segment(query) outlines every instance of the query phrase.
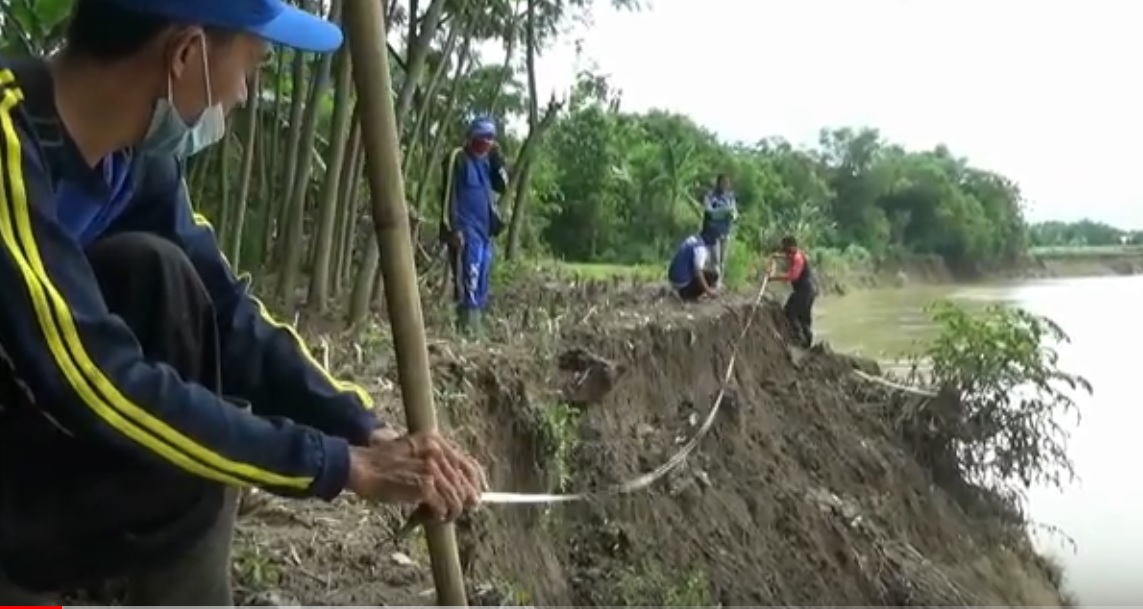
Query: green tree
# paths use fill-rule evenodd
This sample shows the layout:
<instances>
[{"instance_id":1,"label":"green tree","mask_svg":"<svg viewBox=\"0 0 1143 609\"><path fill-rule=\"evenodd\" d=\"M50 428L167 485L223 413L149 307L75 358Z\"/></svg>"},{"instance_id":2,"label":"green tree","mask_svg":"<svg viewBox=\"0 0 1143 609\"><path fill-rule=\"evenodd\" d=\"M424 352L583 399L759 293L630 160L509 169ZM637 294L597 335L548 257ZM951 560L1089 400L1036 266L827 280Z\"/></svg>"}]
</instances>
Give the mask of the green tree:
<instances>
[{"instance_id":1,"label":"green tree","mask_svg":"<svg viewBox=\"0 0 1143 609\"><path fill-rule=\"evenodd\" d=\"M824 128L815 147L796 146L775 137L756 142L726 142L685 116L666 110L625 112L621 92L605 75L584 67L571 89L550 97L536 86L536 60L574 23L588 21L596 4L588 0L492 0L479 9L446 0L398 0L386 4L407 190L423 268L434 269L435 219L440 210L440 161L462 138L465 124L474 113L490 114L511 128L501 137L514 183L499 206L509 217L509 233L501 248L508 257L553 257L570 261L662 264L680 239L700 226L699 203L718 173L732 177L741 213L735 238L740 261L758 255L783 234L793 234L810 247L869 252L878 260L913 255L939 255L953 270L985 272L1023 255L1029 244L1108 243L1123 233L1093 222L1066 230L1043 225L1028 233L1019 188L1008 178L971 165L945 148L912 152L888 142L875 128L858 126ZM346 56L319 59L285 50L277 52L250 83L258 98L233 119L237 127L222 144L192 159L189 183L200 212L213 220L235 265L251 274L278 309L290 316L303 312L340 315L351 325L379 310L378 250L364 210L363 161L355 95ZM58 47L70 0L12 0L4 6L0 43L7 54L45 53ZM614 0L611 5L636 9L634 0ZM336 20L340 2L322 4ZM490 45L503 49L503 54L476 53Z\"/></svg>"},{"instance_id":2,"label":"green tree","mask_svg":"<svg viewBox=\"0 0 1143 609\"><path fill-rule=\"evenodd\" d=\"M1083 377L1061 369L1056 346L1069 340L1063 330L1049 319L1017 308L995 305L975 314L943 300L930 307L930 313L940 332L915 358L916 367L929 369L932 382L942 390L939 398L902 411L898 419L942 484L958 480L993 491L1008 500L1009 507L1020 513L1022 494L1035 485L1059 487L1073 478L1073 465L1066 449L1068 433L1061 423L1068 415L1078 415L1074 392L1092 392L1089 382Z\"/></svg>"},{"instance_id":3,"label":"green tree","mask_svg":"<svg viewBox=\"0 0 1143 609\"><path fill-rule=\"evenodd\" d=\"M1132 241L1132 234L1108 224L1088 219L1073 222L1051 221L1038 223L1029 227L1029 238L1031 245L1045 247L1072 247L1120 245L1125 237L1127 241Z\"/></svg>"}]
</instances>

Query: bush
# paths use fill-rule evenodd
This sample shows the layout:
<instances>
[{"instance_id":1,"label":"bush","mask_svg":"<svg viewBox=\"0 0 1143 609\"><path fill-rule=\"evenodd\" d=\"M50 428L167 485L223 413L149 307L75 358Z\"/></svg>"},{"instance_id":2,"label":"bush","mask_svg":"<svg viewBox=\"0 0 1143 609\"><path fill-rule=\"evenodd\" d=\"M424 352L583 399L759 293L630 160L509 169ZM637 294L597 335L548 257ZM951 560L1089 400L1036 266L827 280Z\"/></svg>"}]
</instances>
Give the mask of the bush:
<instances>
[{"instance_id":1,"label":"bush","mask_svg":"<svg viewBox=\"0 0 1143 609\"><path fill-rule=\"evenodd\" d=\"M836 278L848 277L873 272L875 268L875 260L871 253L865 248L859 245L850 245L844 249L828 248L813 248L810 254L812 262L820 269Z\"/></svg>"},{"instance_id":2,"label":"bush","mask_svg":"<svg viewBox=\"0 0 1143 609\"><path fill-rule=\"evenodd\" d=\"M752 246L746 239L736 240L733 235L729 245L728 256L724 264L724 271L726 275L723 279L724 284L735 289L756 289L762 278L766 265L769 252L762 251Z\"/></svg>"},{"instance_id":3,"label":"bush","mask_svg":"<svg viewBox=\"0 0 1143 609\"><path fill-rule=\"evenodd\" d=\"M944 457L944 468L953 467L962 481L996 492L1018 510L1025 492L1033 485L1060 486L1073 478L1073 464L1066 451L1068 433L1059 422L1065 416L1079 413L1072 395L1077 391L1092 392L1086 378L1060 370L1055 346L1069 340L1063 330L1049 319L1015 308L991 306L976 315L947 302L938 302L928 309L939 330L936 337L915 360L915 366L926 362L931 367L930 378L941 389L942 397L917 409L923 428L913 425L913 431L924 435L928 444Z\"/></svg>"}]
</instances>

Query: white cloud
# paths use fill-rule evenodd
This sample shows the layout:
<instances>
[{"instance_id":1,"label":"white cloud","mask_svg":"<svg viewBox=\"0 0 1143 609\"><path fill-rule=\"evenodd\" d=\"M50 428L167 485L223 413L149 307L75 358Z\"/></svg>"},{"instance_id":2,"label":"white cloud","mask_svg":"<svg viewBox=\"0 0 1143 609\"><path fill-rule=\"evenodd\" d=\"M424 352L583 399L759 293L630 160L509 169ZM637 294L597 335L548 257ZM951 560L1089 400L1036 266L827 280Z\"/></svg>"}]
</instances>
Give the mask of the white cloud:
<instances>
[{"instance_id":1,"label":"white cloud","mask_svg":"<svg viewBox=\"0 0 1143 609\"><path fill-rule=\"evenodd\" d=\"M1017 179L1033 204L1032 217L1075 218L1089 216L1118 224L1143 227L1143 180L1138 177L1142 155L1136 150L1143 139L1143 90L1137 82L1143 59L1143 38L1135 34L1143 21L1143 7L1127 0L1003 0L675 0L654 0L650 9L640 13L620 13L599 7L593 27L583 33L585 54L624 91L624 108L637 110L658 106L685 113L725 138L749 141L776 134L798 142L812 142L822 126L874 126L891 139L912 148L927 148L942 142L979 165ZM574 75L574 54L570 41L544 55L541 77L544 89L566 89Z\"/></svg>"}]
</instances>

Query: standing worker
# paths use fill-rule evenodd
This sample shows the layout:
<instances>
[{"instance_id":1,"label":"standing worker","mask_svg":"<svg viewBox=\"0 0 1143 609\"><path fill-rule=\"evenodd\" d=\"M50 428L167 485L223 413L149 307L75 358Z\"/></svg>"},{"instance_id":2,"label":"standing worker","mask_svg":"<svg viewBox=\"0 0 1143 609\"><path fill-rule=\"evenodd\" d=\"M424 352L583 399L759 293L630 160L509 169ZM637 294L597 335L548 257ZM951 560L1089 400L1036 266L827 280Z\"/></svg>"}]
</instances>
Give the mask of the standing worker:
<instances>
[{"instance_id":1,"label":"standing worker","mask_svg":"<svg viewBox=\"0 0 1143 609\"><path fill-rule=\"evenodd\" d=\"M0 402L0 605L53 605L58 593L114 579L127 582L127 605L232 606L230 553L239 487L256 486L284 497L333 499L348 489L366 500L427 505L440 519L451 520L478 501L483 476L475 462L433 432L402 436L374 418L366 392L329 376L315 361L292 328L273 320L227 264L207 222L192 209L183 175L185 158L224 138L227 113L247 97L246 79L260 67L272 42L311 52L332 52L343 42L338 27L279 0L75 0L61 51L50 58L0 59Z\"/></svg>"},{"instance_id":2,"label":"standing worker","mask_svg":"<svg viewBox=\"0 0 1143 609\"><path fill-rule=\"evenodd\" d=\"M773 260L770 265L769 276L770 281L783 281L791 284L792 292L784 305L784 313L800 346L809 348L813 343L812 322L812 310L818 291L815 275L805 254L798 246L796 239L789 235L781 240L781 252L774 257L785 259L787 271L783 274L775 273Z\"/></svg>"},{"instance_id":3,"label":"standing worker","mask_svg":"<svg viewBox=\"0 0 1143 609\"><path fill-rule=\"evenodd\" d=\"M706 296L716 296L720 277L719 271L714 261L713 250L716 246L719 234L711 229L696 235L689 236L679 245L668 267L668 279L680 298L685 301L694 301Z\"/></svg>"},{"instance_id":4,"label":"standing worker","mask_svg":"<svg viewBox=\"0 0 1143 609\"><path fill-rule=\"evenodd\" d=\"M702 229L704 233L708 231L712 232L717 236L717 240L712 249L714 260L714 267L718 269L719 275L724 276L730 235L738 214L735 195L731 189L729 178L726 174L720 174L716 179L714 187L705 197L704 204Z\"/></svg>"},{"instance_id":5,"label":"standing worker","mask_svg":"<svg viewBox=\"0 0 1143 609\"><path fill-rule=\"evenodd\" d=\"M506 193L508 176L496 140L496 126L491 118L476 118L468 125L466 144L454 149L445 160L442 172L444 180L440 234L447 245L457 309L457 328L463 334L476 337L482 333L482 317L487 305L494 252L493 240L504 228L494 195Z\"/></svg>"}]
</instances>

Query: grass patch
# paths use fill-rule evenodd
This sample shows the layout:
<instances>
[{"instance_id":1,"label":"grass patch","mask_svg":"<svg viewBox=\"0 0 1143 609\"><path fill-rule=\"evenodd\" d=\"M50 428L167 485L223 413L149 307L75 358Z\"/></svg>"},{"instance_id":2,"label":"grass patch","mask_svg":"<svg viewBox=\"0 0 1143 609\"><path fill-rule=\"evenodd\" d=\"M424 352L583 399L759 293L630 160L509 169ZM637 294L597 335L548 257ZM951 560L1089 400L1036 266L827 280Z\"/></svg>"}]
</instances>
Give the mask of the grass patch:
<instances>
[{"instance_id":1,"label":"grass patch","mask_svg":"<svg viewBox=\"0 0 1143 609\"><path fill-rule=\"evenodd\" d=\"M637 265L612 264L608 263L586 263L554 262L553 265L558 273L584 280L628 280L648 282L657 281L665 281L666 268L647 264Z\"/></svg>"},{"instance_id":2,"label":"grass patch","mask_svg":"<svg viewBox=\"0 0 1143 609\"><path fill-rule=\"evenodd\" d=\"M232 559L232 572L236 580L243 587L256 592L265 590L279 586L282 580L282 574L281 570L274 560L274 556L268 551L255 544L237 546Z\"/></svg>"},{"instance_id":3,"label":"grass patch","mask_svg":"<svg viewBox=\"0 0 1143 609\"><path fill-rule=\"evenodd\" d=\"M670 573L658 565L646 563L640 568L629 567L621 571L614 585L615 602L621 606L708 607L717 605L713 601L709 579L702 570L693 570L687 573Z\"/></svg>"},{"instance_id":4,"label":"grass patch","mask_svg":"<svg viewBox=\"0 0 1143 609\"><path fill-rule=\"evenodd\" d=\"M579 440L579 413L568 404L558 402L541 407L538 413L538 432L543 459L550 478L549 486L550 492L567 492L573 479L572 457Z\"/></svg>"}]
</instances>

